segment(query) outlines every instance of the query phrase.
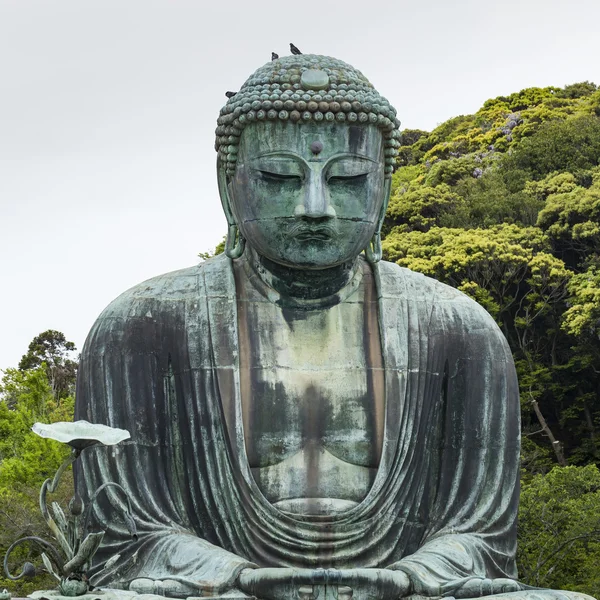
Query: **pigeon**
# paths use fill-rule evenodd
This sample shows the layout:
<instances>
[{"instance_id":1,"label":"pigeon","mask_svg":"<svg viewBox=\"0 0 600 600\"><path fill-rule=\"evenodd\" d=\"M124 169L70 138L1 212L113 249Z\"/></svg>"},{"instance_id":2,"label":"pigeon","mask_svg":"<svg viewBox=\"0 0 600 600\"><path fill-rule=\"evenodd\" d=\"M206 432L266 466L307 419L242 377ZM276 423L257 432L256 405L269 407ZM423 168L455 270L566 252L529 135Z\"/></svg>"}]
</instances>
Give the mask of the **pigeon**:
<instances>
[{"instance_id":1,"label":"pigeon","mask_svg":"<svg viewBox=\"0 0 600 600\"><path fill-rule=\"evenodd\" d=\"M290 49L292 54L295 55L300 55L303 53L292 43L290 43Z\"/></svg>"},{"instance_id":2,"label":"pigeon","mask_svg":"<svg viewBox=\"0 0 600 600\"><path fill-rule=\"evenodd\" d=\"M271 54L271 60L273 61L279 58L279 55L277 53L273 52Z\"/></svg>"},{"instance_id":3,"label":"pigeon","mask_svg":"<svg viewBox=\"0 0 600 600\"><path fill-rule=\"evenodd\" d=\"M227 91L225 94L227 98L231 99L232 98L236 95L237 92Z\"/></svg>"}]
</instances>

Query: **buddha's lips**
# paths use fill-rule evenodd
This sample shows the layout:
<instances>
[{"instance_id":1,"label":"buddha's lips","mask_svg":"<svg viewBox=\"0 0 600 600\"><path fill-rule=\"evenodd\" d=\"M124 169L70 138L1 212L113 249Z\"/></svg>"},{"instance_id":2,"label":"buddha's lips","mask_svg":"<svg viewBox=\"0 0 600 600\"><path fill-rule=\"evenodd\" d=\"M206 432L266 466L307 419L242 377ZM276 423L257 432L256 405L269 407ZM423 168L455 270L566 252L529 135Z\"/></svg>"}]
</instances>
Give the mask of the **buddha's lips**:
<instances>
[{"instance_id":1,"label":"buddha's lips","mask_svg":"<svg viewBox=\"0 0 600 600\"><path fill-rule=\"evenodd\" d=\"M330 225L325 225L311 226L304 224L296 224L287 234L301 241L316 240L327 241L335 238L339 235L336 229Z\"/></svg>"}]
</instances>

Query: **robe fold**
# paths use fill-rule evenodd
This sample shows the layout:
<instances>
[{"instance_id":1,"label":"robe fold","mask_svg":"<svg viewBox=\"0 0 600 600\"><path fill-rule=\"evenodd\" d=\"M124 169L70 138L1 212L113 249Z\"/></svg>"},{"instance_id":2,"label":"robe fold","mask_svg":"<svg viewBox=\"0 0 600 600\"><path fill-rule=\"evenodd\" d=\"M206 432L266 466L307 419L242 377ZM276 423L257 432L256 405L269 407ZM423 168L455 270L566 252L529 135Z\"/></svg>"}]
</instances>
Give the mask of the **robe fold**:
<instances>
[{"instance_id":1,"label":"robe fold","mask_svg":"<svg viewBox=\"0 0 600 600\"><path fill-rule=\"evenodd\" d=\"M385 373L385 430L381 461L374 483L366 498L354 508L332 516L300 516L281 512L267 501L253 479L246 456L240 399L236 293L231 260L222 255L191 268L156 277L125 292L102 313L90 333L82 353L78 380L76 418L130 430L133 439L117 447L94 447L83 452L76 475L77 489L87 503L92 491L109 480L119 483L129 494L139 537L133 542L121 516L127 505L119 489L107 488L94 501L92 524L107 532L97 558L100 564L119 551L129 567L104 573L102 583L126 588L129 581L139 578L183 580L200 589L222 591L232 587L240 570L249 566L349 568L389 567L407 572L417 592L432 595L464 577L516 578L515 561L520 439L518 386L510 350L498 327L482 307L453 288L385 261L375 267L383 361Z\"/></svg>"}]
</instances>

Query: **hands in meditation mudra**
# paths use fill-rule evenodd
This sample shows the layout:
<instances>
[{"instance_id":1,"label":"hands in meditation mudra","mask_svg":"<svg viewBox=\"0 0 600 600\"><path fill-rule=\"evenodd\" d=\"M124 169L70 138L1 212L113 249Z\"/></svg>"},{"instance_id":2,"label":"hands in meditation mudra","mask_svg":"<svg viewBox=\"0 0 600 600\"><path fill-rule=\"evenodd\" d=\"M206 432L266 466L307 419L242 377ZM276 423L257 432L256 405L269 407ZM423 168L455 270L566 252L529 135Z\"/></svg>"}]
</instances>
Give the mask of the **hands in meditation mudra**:
<instances>
[{"instance_id":1,"label":"hands in meditation mudra","mask_svg":"<svg viewBox=\"0 0 600 600\"><path fill-rule=\"evenodd\" d=\"M519 467L519 396L513 360L503 335L485 310L458 290L381 260L380 232L390 193L391 172L400 142L396 112L359 71L337 59L314 55L295 55L274 60L256 71L222 109L217 131L219 189L229 228L226 252L199 265L153 278L120 295L101 315L91 331L82 354L77 394L77 417L132 431L132 441L119 448L90 448L77 475L77 487L83 498L105 481L117 481L131 496L139 537L132 543L115 509L125 500L110 488L93 516L98 526L107 531L97 566L119 551L123 559L103 576L104 586L174 597L221 596L275 600L315 599L394 600L411 595L468 598L499 594L564 599L570 592L528 591L516 579L515 557Z\"/></svg>"}]
</instances>

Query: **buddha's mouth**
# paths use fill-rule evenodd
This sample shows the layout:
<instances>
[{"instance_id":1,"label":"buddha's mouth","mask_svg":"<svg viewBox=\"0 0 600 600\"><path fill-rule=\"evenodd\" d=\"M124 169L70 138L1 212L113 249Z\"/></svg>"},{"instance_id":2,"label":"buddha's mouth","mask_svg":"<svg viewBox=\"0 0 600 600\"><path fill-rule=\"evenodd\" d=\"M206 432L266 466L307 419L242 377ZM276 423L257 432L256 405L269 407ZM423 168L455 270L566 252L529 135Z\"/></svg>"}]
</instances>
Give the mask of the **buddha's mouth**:
<instances>
[{"instance_id":1,"label":"buddha's mouth","mask_svg":"<svg viewBox=\"0 0 600 600\"><path fill-rule=\"evenodd\" d=\"M318 232L306 232L295 236L297 240L304 241L317 240L322 241L326 241L330 240L332 236L328 233L322 232L324 233Z\"/></svg>"},{"instance_id":2,"label":"buddha's mouth","mask_svg":"<svg viewBox=\"0 0 600 600\"><path fill-rule=\"evenodd\" d=\"M319 241L330 241L339 235L337 231L332 225L322 225L314 227L303 225L296 225L289 233L289 235L300 241L310 241L314 240Z\"/></svg>"}]
</instances>

